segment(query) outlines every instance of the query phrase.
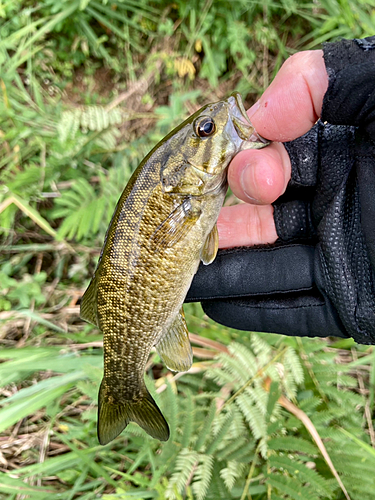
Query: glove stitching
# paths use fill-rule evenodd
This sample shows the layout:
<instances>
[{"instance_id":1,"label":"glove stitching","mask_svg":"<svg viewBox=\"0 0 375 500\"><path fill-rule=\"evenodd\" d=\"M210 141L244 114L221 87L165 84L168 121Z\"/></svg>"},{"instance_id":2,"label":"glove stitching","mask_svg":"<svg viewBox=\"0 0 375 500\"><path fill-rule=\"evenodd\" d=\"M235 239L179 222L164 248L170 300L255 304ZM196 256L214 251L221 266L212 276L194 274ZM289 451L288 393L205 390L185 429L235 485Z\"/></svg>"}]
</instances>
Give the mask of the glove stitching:
<instances>
[{"instance_id":1,"label":"glove stitching","mask_svg":"<svg viewBox=\"0 0 375 500\"><path fill-rule=\"evenodd\" d=\"M233 299L238 298L246 297L271 296L276 293L281 294L287 294L297 292L304 292L309 291L313 289L313 287L302 287L297 289L283 290L278 290L276 289L271 291L265 292L257 292L249 294L249 293L232 294L218 295L203 296L194 297L194 301L217 300L233 298ZM188 300L191 300L190 296Z\"/></svg>"},{"instance_id":2,"label":"glove stitching","mask_svg":"<svg viewBox=\"0 0 375 500\"><path fill-rule=\"evenodd\" d=\"M233 307L237 307L253 309L266 309L275 310L275 306L269 306L269 307L262 305L239 304L238 304L229 304ZM326 307L326 304L322 303L323 304L312 304L300 306L289 306L276 309L276 310L285 309L291 310L292 309L310 309L313 307Z\"/></svg>"},{"instance_id":3,"label":"glove stitching","mask_svg":"<svg viewBox=\"0 0 375 500\"><path fill-rule=\"evenodd\" d=\"M256 253L263 252L273 252L289 248L296 248L294 247L303 248L313 248L313 245L301 244L295 243L293 244L289 244L281 245L277 247L267 247L257 248L242 246L244 247L236 247L228 249L220 249L218 256L225 255L229 255L239 253L245 251L258 252Z\"/></svg>"}]
</instances>

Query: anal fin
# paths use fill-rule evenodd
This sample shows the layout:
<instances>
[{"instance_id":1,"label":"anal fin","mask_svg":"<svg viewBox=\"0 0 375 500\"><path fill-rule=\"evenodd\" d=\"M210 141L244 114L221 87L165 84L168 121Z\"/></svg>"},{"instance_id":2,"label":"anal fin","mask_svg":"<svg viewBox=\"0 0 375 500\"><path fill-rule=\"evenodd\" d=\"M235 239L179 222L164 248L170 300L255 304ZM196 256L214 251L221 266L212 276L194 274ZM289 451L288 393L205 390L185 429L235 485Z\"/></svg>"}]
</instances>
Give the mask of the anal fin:
<instances>
[{"instance_id":1,"label":"anal fin","mask_svg":"<svg viewBox=\"0 0 375 500\"><path fill-rule=\"evenodd\" d=\"M168 329L163 335L156 347L158 353L162 360L170 370L180 372L189 370L192 364L193 357L187 329L183 308L180 311L173 322Z\"/></svg>"}]
</instances>

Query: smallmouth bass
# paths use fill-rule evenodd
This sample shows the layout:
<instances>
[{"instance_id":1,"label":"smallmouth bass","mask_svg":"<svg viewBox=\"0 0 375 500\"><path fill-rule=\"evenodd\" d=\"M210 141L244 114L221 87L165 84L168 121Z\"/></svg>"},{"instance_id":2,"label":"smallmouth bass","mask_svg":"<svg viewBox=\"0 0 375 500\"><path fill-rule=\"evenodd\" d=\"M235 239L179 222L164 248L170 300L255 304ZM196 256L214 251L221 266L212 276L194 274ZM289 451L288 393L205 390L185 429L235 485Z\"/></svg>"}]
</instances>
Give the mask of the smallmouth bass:
<instances>
[{"instance_id":1,"label":"smallmouth bass","mask_svg":"<svg viewBox=\"0 0 375 500\"><path fill-rule=\"evenodd\" d=\"M187 371L192 363L192 353L182 305L200 261L209 265L215 258L218 247L217 219L227 191L227 166L240 150L265 147L269 143L256 134L246 114L240 94L234 93L229 98L203 107L166 136L144 159L134 173L120 198L109 226L96 270L81 302L81 317L99 328L104 334L104 375L99 392L98 421L98 439L101 444L106 444L118 436L130 421L134 421L153 437L160 440L167 440L169 436L168 424L145 386L144 371L151 349L155 346L163 362L173 371Z\"/></svg>"}]
</instances>

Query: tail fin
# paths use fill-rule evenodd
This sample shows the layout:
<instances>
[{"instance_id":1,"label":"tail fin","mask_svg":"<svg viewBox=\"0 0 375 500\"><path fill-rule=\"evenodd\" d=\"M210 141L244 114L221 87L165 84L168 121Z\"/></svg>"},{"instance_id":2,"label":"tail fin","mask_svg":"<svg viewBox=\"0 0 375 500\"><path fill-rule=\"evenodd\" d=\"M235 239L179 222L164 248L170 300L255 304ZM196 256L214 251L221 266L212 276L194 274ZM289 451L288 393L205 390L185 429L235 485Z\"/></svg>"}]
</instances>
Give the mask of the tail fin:
<instances>
[{"instance_id":1,"label":"tail fin","mask_svg":"<svg viewBox=\"0 0 375 500\"><path fill-rule=\"evenodd\" d=\"M165 419L146 387L144 387L143 396L135 402L131 400L113 403L104 398L104 388L102 382L99 392L98 424L97 431L100 444L105 445L117 437L131 420L135 422L154 438L163 441L167 441L169 437L169 427Z\"/></svg>"}]
</instances>

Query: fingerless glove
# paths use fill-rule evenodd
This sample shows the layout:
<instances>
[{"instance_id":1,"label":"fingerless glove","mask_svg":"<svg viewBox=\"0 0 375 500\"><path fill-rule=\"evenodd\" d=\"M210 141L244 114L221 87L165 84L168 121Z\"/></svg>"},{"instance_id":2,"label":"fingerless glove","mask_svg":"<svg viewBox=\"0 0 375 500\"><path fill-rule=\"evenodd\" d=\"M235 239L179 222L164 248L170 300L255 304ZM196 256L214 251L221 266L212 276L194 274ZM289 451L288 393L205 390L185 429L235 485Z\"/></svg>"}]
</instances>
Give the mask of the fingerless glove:
<instances>
[{"instance_id":1,"label":"fingerless glove","mask_svg":"<svg viewBox=\"0 0 375 500\"><path fill-rule=\"evenodd\" d=\"M330 84L324 98L321 120L304 136L285 145L290 157L292 166L291 180L285 193L274 205L274 220L279 238L276 244L263 247L243 247L219 251L217 258L210 266L200 266L187 297L187 301L201 301L205 312L220 324L243 330L279 333L298 336L327 336L352 337L358 343L375 345L375 37L359 40L345 40L324 45L324 57Z\"/></svg>"}]
</instances>

